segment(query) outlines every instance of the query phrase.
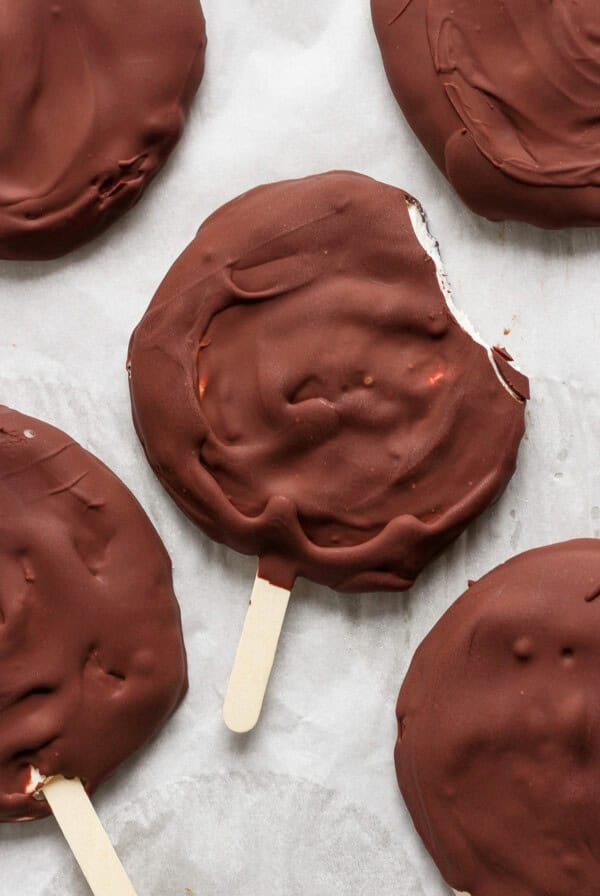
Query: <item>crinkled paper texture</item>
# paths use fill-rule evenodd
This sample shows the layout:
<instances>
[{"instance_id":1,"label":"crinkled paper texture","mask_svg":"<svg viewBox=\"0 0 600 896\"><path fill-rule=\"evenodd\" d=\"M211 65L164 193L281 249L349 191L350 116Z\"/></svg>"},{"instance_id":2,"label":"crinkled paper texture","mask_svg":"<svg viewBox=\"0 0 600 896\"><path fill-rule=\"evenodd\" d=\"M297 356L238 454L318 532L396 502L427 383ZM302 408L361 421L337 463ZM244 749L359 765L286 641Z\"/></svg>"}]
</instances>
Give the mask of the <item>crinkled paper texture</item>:
<instances>
[{"instance_id":1,"label":"crinkled paper texture","mask_svg":"<svg viewBox=\"0 0 600 896\"><path fill-rule=\"evenodd\" d=\"M191 692L176 716L148 748L125 765L94 800L142 896L236 896L240 894L323 896L441 896L448 893L416 837L396 787L392 760L397 692L415 647L468 582L518 551L555 540L600 534L600 274L600 231L544 233L522 225L490 224L466 211L405 124L388 87L370 23L369 0L204 0L209 39L206 76L181 147L136 209L99 240L61 261L39 264L0 263L0 400L67 430L111 466L136 493L160 531L172 555L190 659ZM533 380L527 437L522 446L519 469L505 495L424 574L409 595L342 597L303 581L297 584L260 727L245 739L228 734L221 719L221 707L256 563L209 541L188 523L161 490L145 462L131 425L125 362L129 336L167 270L209 212L246 189L262 183L334 168L355 169L404 188L420 198L441 248L455 298L488 343L504 343ZM87 893L52 819L33 825L0 826L0 893L27 896Z\"/></svg>"}]
</instances>

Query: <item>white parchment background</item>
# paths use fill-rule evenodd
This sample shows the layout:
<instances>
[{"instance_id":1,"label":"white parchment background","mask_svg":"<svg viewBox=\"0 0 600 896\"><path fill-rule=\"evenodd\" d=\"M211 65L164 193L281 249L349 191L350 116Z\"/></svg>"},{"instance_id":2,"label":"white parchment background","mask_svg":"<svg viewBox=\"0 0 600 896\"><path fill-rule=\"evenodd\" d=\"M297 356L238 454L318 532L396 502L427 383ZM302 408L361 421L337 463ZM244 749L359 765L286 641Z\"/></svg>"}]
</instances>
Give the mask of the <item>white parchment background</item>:
<instances>
[{"instance_id":1,"label":"white parchment background","mask_svg":"<svg viewBox=\"0 0 600 896\"><path fill-rule=\"evenodd\" d=\"M184 138L171 163L137 208L101 239L62 261L42 264L0 263L0 400L65 429L107 462L138 495L171 551L189 651L191 691L180 711L151 746L123 767L95 801L142 896L274 896L287 893L302 896L439 896L448 892L417 840L396 788L392 759L397 691L416 645L466 584L517 551L566 537L600 535L599 231L544 233L521 225L492 225L467 213L406 126L385 80L365 0L204 0L209 38L207 73ZM522 447L519 470L503 499L426 572L409 595L342 597L303 581L297 585L260 728L245 739L227 733L219 712L254 573L254 563L208 541L187 522L160 489L146 465L131 426L125 365L128 338L165 273L208 213L242 191L263 182L334 169L354 169L408 189L422 201L441 249L456 299L488 342L504 342L532 380L528 436ZM0 894L30 896L87 893L52 820L30 825L0 827Z\"/></svg>"}]
</instances>

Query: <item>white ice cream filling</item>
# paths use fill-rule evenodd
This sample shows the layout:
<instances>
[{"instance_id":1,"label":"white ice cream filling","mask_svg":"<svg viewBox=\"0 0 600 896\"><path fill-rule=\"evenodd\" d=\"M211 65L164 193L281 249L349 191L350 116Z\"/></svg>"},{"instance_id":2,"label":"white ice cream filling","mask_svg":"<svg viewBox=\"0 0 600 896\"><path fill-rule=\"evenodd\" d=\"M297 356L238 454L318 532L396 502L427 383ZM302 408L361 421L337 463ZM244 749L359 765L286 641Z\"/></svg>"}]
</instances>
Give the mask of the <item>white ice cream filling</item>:
<instances>
[{"instance_id":1,"label":"white ice cream filling","mask_svg":"<svg viewBox=\"0 0 600 896\"><path fill-rule=\"evenodd\" d=\"M47 778L36 768L30 765L30 776L24 792L28 795L37 796L47 780Z\"/></svg>"},{"instance_id":2,"label":"white ice cream filling","mask_svg":"<svg viewBox=\"0 0 600 896\"><path fill-rule=\"evenodd\" d=\"M439 286L448 308L452 316L463 330L477 343L481 345L486 351L491 365L498 379L507 392L514 398L521 402L522 398L511 388L502 375L495 360L491 347L487 345L472 325L466 314L455 305L449 284L447 275L444 270L438 243L430 233L424 211L416 200L407 198L406 202L409 216L414 232L420 244L433 262L435 267ZM512 367L518 368L513 363Z\"/></svg>"}]
</instances>

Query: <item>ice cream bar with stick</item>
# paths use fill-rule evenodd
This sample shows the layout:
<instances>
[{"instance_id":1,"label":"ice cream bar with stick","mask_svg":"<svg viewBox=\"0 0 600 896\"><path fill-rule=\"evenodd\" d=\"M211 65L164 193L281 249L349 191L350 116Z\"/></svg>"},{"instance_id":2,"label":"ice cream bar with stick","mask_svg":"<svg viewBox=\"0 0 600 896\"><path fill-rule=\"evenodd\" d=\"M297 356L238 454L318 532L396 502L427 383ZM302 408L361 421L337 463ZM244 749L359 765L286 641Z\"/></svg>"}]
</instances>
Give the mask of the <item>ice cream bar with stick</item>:
<instances>
[{"instance_id":1,"label":"ice cream bar with stick","mask_svg":"<svg viewBox=\"0 0 600 896\"><path fill-rule=\"evenodd\" d=\"M179 507L213 539L259 559L258 574L225 703L225 722L235 731L248 731L257 721L293 583L299 575L343 592L409 589L422 569L462 532L468 523L499 497L515 469L529 385L502 350L489 349L466 325L452 303L437 250L417 201L405 192L351 172L334 172L257 188L213 213L169 272L132 337L128 363L134 422L151 466Z\"/></svg>"},{"instance_id":2,"label":"ice cream bar with stick","mask_svg":"<svg viewBox=\"0 0 600 896\"><path fill-rule=\"evenodd\" d=\"M4 407L0 411L0 822L28 821L54 814L95 896L131 896L134 892L88 797L124 761L156 733L182 700L187 687L187 672L178 605L173 592L170 560L155 529L131 493L108 468L57 428Z\"/></svg>"}]
</instances>

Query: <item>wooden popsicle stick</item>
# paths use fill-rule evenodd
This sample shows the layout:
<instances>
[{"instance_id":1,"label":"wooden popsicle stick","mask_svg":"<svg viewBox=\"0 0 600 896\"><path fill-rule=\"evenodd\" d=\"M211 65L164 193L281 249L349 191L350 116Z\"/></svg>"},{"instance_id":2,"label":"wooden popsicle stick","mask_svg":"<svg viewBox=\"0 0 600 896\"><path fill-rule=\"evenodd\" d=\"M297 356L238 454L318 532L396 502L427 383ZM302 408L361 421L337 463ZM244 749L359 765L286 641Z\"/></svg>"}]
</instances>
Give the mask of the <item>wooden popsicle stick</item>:
<instances>
[{"instance_id":1,"label":"wooden popsicle stick","mask_svg":"<svg viewBox=\"0 0 600 896\"><path fill-rule=\"evenodd\" d=\"M76 779L70 780L57 776L49 779L38 789L50 806L57 822L83 874L95 896L136 896L135 891L106 833L80 780Z\"/></svg>"},{"instance_id":2,"label":"wooden popsicle stick","mask_svg":"<svg viewBox=\"0 0 600 896\"><path fill-rule=\"evenodd\" d=\"M228 728L235 733L246 733L255 727L260 715L290 597L290 591L272 584L257 575L251 597L231 675L223 709L224 720Z\"/></svg>"}]
</instances>

